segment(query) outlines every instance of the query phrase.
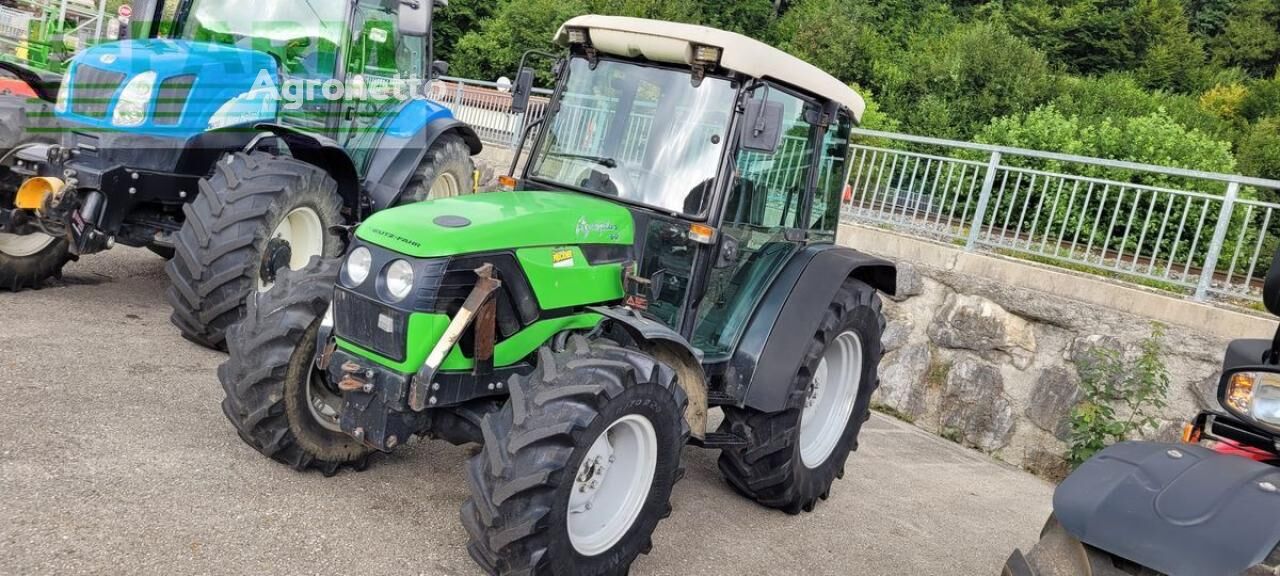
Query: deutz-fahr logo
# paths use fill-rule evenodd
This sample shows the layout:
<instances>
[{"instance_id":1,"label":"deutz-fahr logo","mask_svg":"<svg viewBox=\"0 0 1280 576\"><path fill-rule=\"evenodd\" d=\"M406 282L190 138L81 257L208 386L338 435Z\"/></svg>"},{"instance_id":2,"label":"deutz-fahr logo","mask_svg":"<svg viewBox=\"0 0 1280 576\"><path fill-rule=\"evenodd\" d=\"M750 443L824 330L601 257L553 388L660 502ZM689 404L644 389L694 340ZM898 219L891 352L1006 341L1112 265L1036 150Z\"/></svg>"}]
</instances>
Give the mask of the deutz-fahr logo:
<instances>
[{"instance_id":1,"label":"deutz-fahr logo","mask_svg":"<svg viewBox=\"0 0 1280 576\"><path fill-rule=\"evenodd\" d=\"M583 241L587 240L592 234L606 234L610 240L616 240L618 237L618 227L614 224L609 222L595 223L589 223L585 217L581 217L577 224L576 231L578 240Z\"/></svg>"},{"instance_id":2,"label":"deutz-fahr logo","mask_svg":"<svg viewBox=\"0 0 1280 576\"><path fill-rule=\"evenodd\" d=\"M409 245L417 248L422 245L418 242L413 240L381 229L371 228L371 232L373 233L401 243Z\"/></svg>"}]
</instances>

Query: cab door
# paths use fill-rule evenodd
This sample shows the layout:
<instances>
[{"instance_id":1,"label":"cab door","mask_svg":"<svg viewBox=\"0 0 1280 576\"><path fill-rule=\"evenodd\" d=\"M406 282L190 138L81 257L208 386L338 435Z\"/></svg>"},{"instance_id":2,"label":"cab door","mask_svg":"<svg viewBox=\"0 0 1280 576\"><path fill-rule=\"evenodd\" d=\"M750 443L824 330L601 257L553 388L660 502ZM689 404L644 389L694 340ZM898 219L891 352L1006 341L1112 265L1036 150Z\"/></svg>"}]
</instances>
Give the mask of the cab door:
<instances>
[{"instance_id":1,"label":"cab door","mask_svg":"<svg viewBox=\"0 0 1280 576\"><path fill-rule=\"evenodd\" d=\"M783 105L782 145L772 154L743 150L738 153L734 177L727 192L720 226L721 254L717 267L710 272L704 297L699 308L692 344L704 352L708 362L725 359L731 355L752 314L767 288L795 252L805 244L810 216L803 210L809 205L820 129L807 121L816 105L813 101L771 85L767 91L767 100ZM766 97L760 88L753 97ZM733 257L726 258L728 249ZM726 245L736 246L731 251Z\"/></svg>"}]
</instances>

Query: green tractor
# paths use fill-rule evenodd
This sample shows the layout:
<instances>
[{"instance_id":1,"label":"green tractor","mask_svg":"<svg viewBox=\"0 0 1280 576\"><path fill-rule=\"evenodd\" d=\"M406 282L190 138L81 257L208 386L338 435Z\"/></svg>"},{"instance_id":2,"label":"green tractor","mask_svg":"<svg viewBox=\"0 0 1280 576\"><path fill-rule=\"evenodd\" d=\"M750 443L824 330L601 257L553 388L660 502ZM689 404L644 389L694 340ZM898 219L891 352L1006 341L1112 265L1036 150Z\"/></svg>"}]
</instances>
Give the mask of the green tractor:
<instances>
[{"instance_id":1,"label":"green tractor","mask_svg":"<svg viewBox=\"0 0 1280 576\"><path fill-rule=\"evenodd\" d=\"M285 272L272 290L251 297L247 316L228 336L230 358L218 371L226 396L222 408L246 443L281 463L331 474L346 466L361 469L371 454L393 450L415 436L484 446L467 467L471 495L460 510L472 558L490 574L619 574L651 546L651 534L669 510L685 444L722 450L718 466L733 489L766 506L797 514L825 500L854 448L876 386L884 318L878 293L895 291L895 265L835 244L852 128L864 110L863 100L845 85L809 64L743 36L703 27L620 17L583 16L565 23L556 37L568 52L556 65L557 86L523 172L507 191L428 201L375 213L354 230L344 260L315 260L301 271ZM515 86L516 110L526 105L534 73L522 68ZM708 411L721 408L724 421L714 429Z\"/></svg>"}]
</instances>

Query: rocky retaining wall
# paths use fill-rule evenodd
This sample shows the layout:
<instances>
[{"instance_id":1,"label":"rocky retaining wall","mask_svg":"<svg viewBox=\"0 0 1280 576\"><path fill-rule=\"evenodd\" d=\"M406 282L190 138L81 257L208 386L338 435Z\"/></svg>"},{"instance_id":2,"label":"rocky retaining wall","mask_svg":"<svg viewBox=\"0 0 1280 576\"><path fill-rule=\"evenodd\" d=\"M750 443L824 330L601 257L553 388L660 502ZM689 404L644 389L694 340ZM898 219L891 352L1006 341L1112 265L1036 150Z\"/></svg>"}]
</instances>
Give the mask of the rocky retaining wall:
<instances>
[{"instance_id":1,"label":"rocky retaining wall","mask_svg":"<svg viewBox=\"0 0 1280 576\"><path fill-rule=\"evenodd\" d=\"M920 427L1051 478L1065 474L1070 413L1080 397L1076 360L1093 347L1106 346L1135 356L1139 342L1151 334L1153 321L1166 325L1162 358L1172 381L1160 429L1149 436L1175 440L1185 422L1202 409L1216 406L1215 394L1222 356L1229 339L1239 337L1270 337L1274 321L1004 258L967 253L953 246L925 242L874 229L848 226L841 234L844 244L895 260L900 266L899 295L884 304L888 319L880 388L873 400L878 407Z\"/></svg>"}]
</instances>

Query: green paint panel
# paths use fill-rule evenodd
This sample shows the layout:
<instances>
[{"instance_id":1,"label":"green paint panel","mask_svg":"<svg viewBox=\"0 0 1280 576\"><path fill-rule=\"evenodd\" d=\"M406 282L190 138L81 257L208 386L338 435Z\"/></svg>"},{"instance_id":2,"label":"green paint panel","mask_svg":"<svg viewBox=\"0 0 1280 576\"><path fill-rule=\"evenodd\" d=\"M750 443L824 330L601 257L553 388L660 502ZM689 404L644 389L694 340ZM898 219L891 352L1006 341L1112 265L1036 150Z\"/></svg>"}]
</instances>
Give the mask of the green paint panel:
<instances>
[{"instance_id":1,"label":"green paint panel","mask_svg":"<svg viewBox=\"0 0 1280 576\"><path fill-rule=\"evenodd\" d=\"M339 348L402 374L413 374L422 366L434 345L443 335L450 319L445 315L416 313L410 317L408 335L410 345L404 362L396 362L340 338L336 341ZM496 345L494 352L494 366L499 367L509 366L525 358L557 333L568 329L589 329L594 327L604 318L597 314L582 314L574 316L538 321ZM464 371L473 368L473 361L465 356L459 346L455 346L441 365L441 371Z\"/></svg>"},{"instance_id":2,"label":"green paint panel","mask_svg":"<svg viewBox=\"0 0 1280 576\"><path fill-rule=\"evenodd\" d=\"M622 299L625 295L622 280L622 264L612 264L590 267L580 247L575 246L529 248L517 250L516 254L542 309L549 310L604 303Z\"/></svg>"},{"instance_id":3,"label":"green paint panel","mask_svg":"<svg viewBox=\"0 0 1280 576\"><path fill-rule=\"evenodd\" d=\"M630 212L622 205L580 193L562 192L492 192L422 202L377 212L358 228L356 234L359 239L412 257L431 258L500 250L578 244L632 244L634 228ZM448 227L435 224L436 219L445 216L466 218L471 224L461 227Z\"/></svg>"}]
</instances>

